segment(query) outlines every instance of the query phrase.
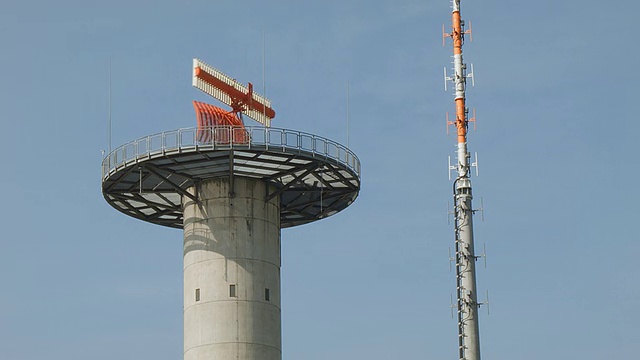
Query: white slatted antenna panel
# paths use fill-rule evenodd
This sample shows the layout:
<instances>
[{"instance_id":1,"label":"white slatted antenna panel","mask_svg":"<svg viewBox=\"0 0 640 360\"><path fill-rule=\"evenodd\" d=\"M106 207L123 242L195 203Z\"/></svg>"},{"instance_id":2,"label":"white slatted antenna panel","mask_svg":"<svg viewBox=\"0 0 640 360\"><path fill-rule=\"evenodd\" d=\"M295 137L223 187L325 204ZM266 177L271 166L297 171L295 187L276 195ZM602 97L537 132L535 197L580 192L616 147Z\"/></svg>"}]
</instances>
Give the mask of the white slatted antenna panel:
<instances>
[{"instance_id":1,"label":"white slatted antenna panel","mask_svg":"<svg viewBox=\"0 0 640 360\"><path fill-rule=\"evenodd\" d=\"M244 94L249 92L248 88L227 75L196 58L193 58L193 80L192 85L198 89L215 98L228 106L232 106L232 100L230 96L224 92L208 83L197 77L195 72L198 67ZM271 118L260 112L255 110L242 111L243 114L253 119L267 127L270 127L271 123ZM252 96L253 101L259 104L271 108L270 100L254 92Z\"/></svg>"},{"instance_id":2,"label":"white slatted antenna panel","mask_svg":"<svg viewBox=\"0 0 640 360\"><path fill-rule=\"evenodd\" d=\"M267 127L271 127L271 118L268 117L262 113L258 111L254 110L249 110L245 111L242 111L242 113ZM255 95L254 98L255 100Z\"/></svg>"},{"instance_id":3,"label":"white slatted antenna panel","mask_svg":"<svg viewBox=\"0 0 640 360\"><path fill-rule=\"evenodd\" d=\"M235 87L234 84L234 80L212 67L203 62L198 59L193 59L193 80L192 85L198 89L215 98L225 104L231 107L231 100L230 96L219 89L204 81L196 76L196 68L199 67L208 73L228 84ZM248 89L244 92L248 91Z\"/></svg>"}]
</instances>

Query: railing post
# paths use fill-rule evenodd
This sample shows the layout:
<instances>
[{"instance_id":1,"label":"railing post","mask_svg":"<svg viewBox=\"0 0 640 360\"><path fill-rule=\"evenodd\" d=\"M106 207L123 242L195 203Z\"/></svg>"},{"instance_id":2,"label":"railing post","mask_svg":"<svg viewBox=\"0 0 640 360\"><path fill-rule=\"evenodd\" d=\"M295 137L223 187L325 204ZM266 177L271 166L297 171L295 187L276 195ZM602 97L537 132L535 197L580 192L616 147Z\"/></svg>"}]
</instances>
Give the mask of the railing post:
<instances>
[{"instance_id":1,"label":"railing post","mask_svg":"<svg viewBox=\"0 0 640 360\"><path fill-rule=\"evenodd\" d=\"M324 153L325 159L329 157L328 150L328 144L326 140L326 139L323 138L324 148Z\"/></svg>"},{"instance_id":2,"label":"railing post","mask_svg":"<svg viewBox=\"0 0 640 360\"><path fill-rule=\"evenodd\" d=\"M282 146L282 150L284 153L287 140L286 138L286 134L284 130L280 130L281 144Z\"/></svg>"}]
</instances>

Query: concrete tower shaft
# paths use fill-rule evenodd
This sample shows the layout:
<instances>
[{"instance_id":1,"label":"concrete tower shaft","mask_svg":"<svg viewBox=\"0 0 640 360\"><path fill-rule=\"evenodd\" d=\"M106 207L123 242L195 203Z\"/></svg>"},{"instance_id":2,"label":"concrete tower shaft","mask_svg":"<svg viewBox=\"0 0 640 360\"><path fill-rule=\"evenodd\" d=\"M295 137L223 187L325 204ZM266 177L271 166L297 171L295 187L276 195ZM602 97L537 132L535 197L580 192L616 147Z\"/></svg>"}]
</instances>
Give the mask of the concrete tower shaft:
<instances>
[{"instance_id":1,"label":"concrete tower shaft","mask_svg":"<svg viewBox=\"0 0 640 360\"><path fill-rule=\"evenodd\" d=\"M184 360L216 359L281 360L280 267L280 206L278 196L266 201L267 184L257 179L237 178L231 183L228 178L205 181L186 190L196 197L197 201L183 196L184 218Z\"/></svg>"}]
</instances>

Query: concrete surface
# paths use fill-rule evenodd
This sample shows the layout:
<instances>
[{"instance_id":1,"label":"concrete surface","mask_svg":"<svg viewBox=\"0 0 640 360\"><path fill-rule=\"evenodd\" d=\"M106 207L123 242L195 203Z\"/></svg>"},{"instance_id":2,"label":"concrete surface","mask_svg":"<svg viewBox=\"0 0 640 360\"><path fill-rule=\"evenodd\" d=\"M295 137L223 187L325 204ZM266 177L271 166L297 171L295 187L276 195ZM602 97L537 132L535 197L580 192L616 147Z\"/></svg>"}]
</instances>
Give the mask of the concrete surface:
<instances>
[{"instance_id":1,"label":"concrete surface","mask_svg":"<svg viewBox=\"0 0 640 360\"><path fill-rule=\"evenodd\" d=\"M199 204L183 196L184 220L184 360L238 359L247 360L281 360L280 262L280 219L279 196L266 202L267 184L255 179L235 178L231 192L229 178L205 181L187 190L198 197ZM230 292L230 285L235 285L235 298ZM269 289L269 300L265 298L265 289ZM200 296L196 300L196 288Z\"/></svg>"}]
</instances>

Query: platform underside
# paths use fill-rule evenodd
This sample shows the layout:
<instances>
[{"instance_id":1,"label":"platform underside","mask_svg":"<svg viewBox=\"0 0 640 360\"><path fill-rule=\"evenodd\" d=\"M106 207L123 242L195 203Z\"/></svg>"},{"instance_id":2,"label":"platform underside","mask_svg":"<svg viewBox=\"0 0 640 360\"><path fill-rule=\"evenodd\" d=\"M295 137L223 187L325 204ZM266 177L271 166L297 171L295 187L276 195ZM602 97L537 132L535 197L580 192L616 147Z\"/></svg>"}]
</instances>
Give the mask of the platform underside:
<instances>
[{"instance_id":1,"label":"platform underside","mask_svg":"<svg viewBox=\"0 0 640 360\"><path fill-rule=\"evenodd\" d=\"M136 155L127 160L127 156L122 156L122 162L114 161L112 155L104 159L102 189L105 200L118 210L133 217L156 224L182 229L183 221L181 196L194 197L185 190L203 180L222 178L228 178L232 183L234 178L243 177L260 179L272 185L275 191L265 194L266 199L279 195L281 206L281 228L308 223L334 214L344 209L354 201L360 189L359 162L351 152L345 148L349 155L344 158L327 156L325 141L323 151L315 149L318 137L313 138L313 148L305 149L303 137L307 134L290 132L299 136L294 146L280 143L276 146L270 143L268 137L263 141L253 141L249 144L222 144L199 145L194 143L178 144L172 148L166 148L164 138L162 151L155 151L148 144L145 151L137 151L140 145L136 143Z\"/></svg>"}]
</instances>

